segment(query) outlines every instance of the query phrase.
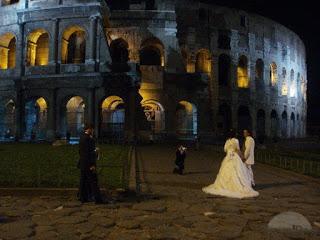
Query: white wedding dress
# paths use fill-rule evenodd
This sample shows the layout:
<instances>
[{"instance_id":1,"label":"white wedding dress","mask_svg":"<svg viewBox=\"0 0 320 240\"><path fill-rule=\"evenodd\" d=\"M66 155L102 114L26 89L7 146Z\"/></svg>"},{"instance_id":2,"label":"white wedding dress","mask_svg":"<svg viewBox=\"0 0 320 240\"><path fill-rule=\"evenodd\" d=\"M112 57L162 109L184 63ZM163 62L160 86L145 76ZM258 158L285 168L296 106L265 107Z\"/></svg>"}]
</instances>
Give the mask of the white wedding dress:
<instances>
[{"instance_id":1,"label":"white wedding dress","mask_svg":"<svg viewBox=\"0 0 320 240\"><path fill-rule=\"evenodd\" d=\"M232 138L227 140L224 147L224 151L227 153L221 164L219 172L214 183L202 189L205 193L222 196L233 198L245 198L256 197L260 194L258 192L252 189L251 184L250 177L248 169L241 159L237 152L240 148L239 146L239 142L236 138Z\"/></svg>"}]
</instances>

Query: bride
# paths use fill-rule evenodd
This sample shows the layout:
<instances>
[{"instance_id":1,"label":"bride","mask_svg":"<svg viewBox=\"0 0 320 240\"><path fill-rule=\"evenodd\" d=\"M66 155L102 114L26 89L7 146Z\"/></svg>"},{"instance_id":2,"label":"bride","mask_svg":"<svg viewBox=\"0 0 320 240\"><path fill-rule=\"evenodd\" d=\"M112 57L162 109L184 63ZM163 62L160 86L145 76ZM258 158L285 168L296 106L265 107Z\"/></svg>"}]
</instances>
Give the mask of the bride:
<instances>
[{"instance_id":1,"label":"bride","mask_svg":"<svg viewBox=\"0 0 320 240\"><path fill-rule=\"evenodd\" d=\"M258 192L252 189L251 185L250 178L247 168L243 162L241 158L241 154L238 139L235 138L235 132L232 130L230 130L228 139L224 146L224 150L226 153L226 155L222 162L219 172L214 183L202 189L205 193L222 196L233 198L243 198L256 197L260 194Z\"/></svg>"}]
</instances>

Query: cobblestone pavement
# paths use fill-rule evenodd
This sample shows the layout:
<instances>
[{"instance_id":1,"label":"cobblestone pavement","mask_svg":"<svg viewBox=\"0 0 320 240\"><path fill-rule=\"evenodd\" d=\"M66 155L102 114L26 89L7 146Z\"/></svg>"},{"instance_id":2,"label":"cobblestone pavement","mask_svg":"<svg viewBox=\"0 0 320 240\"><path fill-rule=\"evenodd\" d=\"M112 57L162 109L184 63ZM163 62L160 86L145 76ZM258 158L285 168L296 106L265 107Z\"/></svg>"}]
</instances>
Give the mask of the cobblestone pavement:
<instances>
[{"instance_id":1,"label":"cobblestone pavement","mask_svg":"<svg viewBox=\"0 0 320 240\"><path fill-rule=\"evenodd\" d=\"M0 193L0 239L64 239L68 240L77 239L117 239L121 240L168 239L179 239L183 240L194 239L273 239L320 239L320 229L313 222L320 222L320 182L314 179L263 165L257 164L254 169L257 185L256 189L260 192L260 196L256 199L239 200L210 196L201 192L202 187L213 182L218 170L221 159L213 159L214 154L210 148L199 151L189 151L186 163L186 174L182 176L171 174L174 157L174 149L164 146L147 146L140 148L140 165L143 170L142 178L143 182L142 186L143 194L139 202L136 198L121 199L114 204L104 205L95 205L91 203L82 205L76 200L73 194L38 194L34 193L30 195L18 194ZM267 225L271 218L277 214L287 211L294 211L302 214L312 223L313 232L279 232L268 230Z\"/></svg>"}]
</instances>

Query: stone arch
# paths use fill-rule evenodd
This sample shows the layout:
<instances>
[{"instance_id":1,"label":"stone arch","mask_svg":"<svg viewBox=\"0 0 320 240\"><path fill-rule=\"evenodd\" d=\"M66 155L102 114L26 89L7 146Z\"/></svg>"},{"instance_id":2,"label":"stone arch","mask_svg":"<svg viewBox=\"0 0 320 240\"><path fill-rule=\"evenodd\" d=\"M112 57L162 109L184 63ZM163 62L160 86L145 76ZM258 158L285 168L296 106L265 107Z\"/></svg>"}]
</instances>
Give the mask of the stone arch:
<instances>
[{"instance_id":1,"label":"stone arch","mask_svg":"<svg viewBox=\"0 0 320 240\"><path fill-rule=\"evenodd\" d=\"M231 108L228 104L224 103L223 103L219 106L218 115L218 128L220 133L224 135L228 133L232 126L232 113Z\"/></svg>"},{"instance_id":2,"label":"stone arch","mask_svg":"<svg viewBox=\"0 0 320 240\"><path fill-rule=\"evenodd\" d=\"M263 90L264 88L264 63L262 59L258 59L256 62L255 69L255 74L256 86L258 90Z\"/></svg>"},{"instance_id":3,"label":"stone arch","mask_svg":"<svg viewBox=\"0 0 320 240\"><path fill-rule=\"evenodd\" d=\"M153 37L153 38L146 39L141 45L140 51L139 53L140 61L140 65L147 65L164 66L164 46L162 42L157 38Z\"/></svg>"},{"instance_id":4,"label":"stone arch","mask_svg":"<svg viewBox=\"0 0 320 240\"><path fill-rule=\"evenodd\" d=\"M19 0L1 0L1 5L0 3L1 6L5 6L15 4L19 2Z\"/></svg>"},{"instance_id":5,"label":"stone arch","mask_svg":"<svg viewBox=\"0 0 320 240\"><path fill-rule=\"evenodd\" d=\"M240 107L239 105L237 116L238 114L238 131L241 131L245 129L252 130L252 120L249 108L246 106L241 105Z\"/></svg>"},{"instance_id":6,"label":"stone arch","mask_svg":"<svg viewBox=\"0 0 320 240\"><path fill-rule=\"evenodd\" d=\"M2 101L0 101L0 138L4 138L6 140L13 139L15 135L16 131L16 124L15 119L16 121L15 114L15 103L13 99L6 99Z\"/></svg>"},{"instance_id":7,"label":"stone arch","mask_svg":"<svg viewBox=\"0 0 320 240\"><path fill-rule=\"evenodd\" d=\"M229 55L225 54L221 54L219 57L219 67L219 79L218 77L219 85L222 86L229 86L230 84L231 63L231 59Z\"/></svg>"},{"instance_id":8,"label":"stone arch","mask_svg":"<svg viewBox=\"0 0 320 240\"><path fill-rule=\"evenodd\" d=\"M62 110L61 115L61 129L62 136L66 136L67 140L74 139L78 139L83 131L83 129L85 121L85 111L86 105L83 97L75 95L67 97L66 97L62 103L61 110Z\"/></svg>"},{"instance_id":9,"label":"stone arch","mask_svg":"<svg viewBox=\"0 0 320 240\"><path fill-rule=\"evenodd\" d=\"M5 33L0 36L0 69L10 69L15 68L16 64L16 38L14 34L12 33Z\"/></svg>"},{"instance_id":10,"label":"stone arch","mask_svg":"<svg viewBox=\"0 0 320 240\"><path fill-rule=\"evenodd\" d=\"M122 98L118 96L113 95L106 98L102 101L100 115L101 113L100 126L100 136L103 138L116 140L120 141L124 137L125 113L125 104Z\"/></svg>"},{"instance_id":11,"label":"stone arch","mask_svg":"<svg viewBox=\"0 0 320 240\"><path fill-rule=\"evenodd\" d=\"M262 144L264 141L264 140L266 133L266 128L265 130L266 122L266 115L264 110L263 109L259 109L257 112L257 117L256 122L257 120L256 127L256 132L258 141Z\"/></svg>"},{"instance_id":12,"label":"stone arch","mask_svg":"<svg viewBox=\"0 0 320 240\"><path fill-rule=\"evenodd\" d=\"M178 138L189 139L193 139L197 134L198 129L197 110L196 106L194 104L187 101L180 101L176 109L176 130L178 137Z\"/></svg>"},{"instance_id":13,"label":"stone arch","mask_svg":"<svg viewBox=\"0 0 320 240\"><path fill-rule=\"evenodd\" d=\"M282 73L281 75L282 79L281 94L281 95L286 96L287 96L288 92L287 79L287 74L286 69L284 66L282 69Z\"/></svg>"},{"instance_id":14,"label":"stone arch","mask_svg":"<svg viewBox=\"0 0 320 240\"><path fill-rule=\"evenodd\" d=\"M204 73L211 73L211 55L209 51L210 50L204 49L200 49L197 54L196 57L195 71L197 72Z\"/></svg>"},{"instance_id":15,"label":"stone arch","mask_svg":"<svg viewBox=\"0 0 320 240\"><path fill-rule=\"evenodd\" d=\"M248 60L246 56L245 55L241 55L239 58L237 69L237 86L240 88L249 88L249 83L248 66Z\"/></svg>"},{"instance_id":16,"label":"stone arch","mask_svg":"<svg viewBox=\"0 0 320 240\"><path fill-rule=\"evenodd\" d=\"M118 64L125 64L128 62L129 58L129 52L128 50L129 46L127 42L122 38L117 38L110 43L110 52L112 59L113 63Z\"/></svg>"},{"instance_id":17,"label":"stone arch","mask_svg":"<svg viewBox=\"0 0 320 240\"><path fill-rule=\"evenodd\" d=\"M297 117L297 123L296 124L297 128L296 133L298 138L301 137L301 125L300 116L298 112Z\"/></svg>"},{"instance_id":18,"label":"stone arch","mask_svg":"<svg viewBox=\"0 0 320 240\"><path fill-rule=\"evenodd\" d=\"M296 87L297 87L294 76L294 71L295 70L291 69L290 74L290 97L295 97L296 95Z\"/></svg>"},{"instance_id":19,"label":"stone arch","mask_svg":"<svg viewBox=\"0 0 320 240\"><path fill-rule=\"evenodd\" d=\"M274 139L278 137L279 123L278 115L276 111L276 110L273 109L271 112L270 117L270 137Z\"/></svg>"},{"instance_id":20,"label":"stone arch","mask_svg":"<svg viewBox=\"0 0 320 240\"><path fill-rule=\"evenodd\" d=\"M277 66L275 62L272 62L270 65L270 82L271 86L276 86L278 79Z\"/></svg>"},{"instance_id":21,"label":"stone arch","mask_svg":"<svg viewBox=\"0 0 320 240\"><path fill-rule=\"evenodd\" d=\"M183 62L185 65L186 72L190 73L194 73L195 71L195 66L191 59L191 57L187 50L186 49L182 49L181 51L181 55L183 60Z\"/></svg>"},{"instance_id":22,"label":"stone arch","mask_svg":"<svg viewBox=\"0 0 320 240\"><path fill-rule=\"evenodd\" d=\"M287 132L288 134L288 118L286 110L285 112L284 110L281 116L281 136L282 138L286 138L288 137Z\"/></svg>"},{"instance_id":23,"label":"stone arch","mask_svg":"<svg viewBox=\"0 0 320 240\"><path fill-rule=\"evenodd\" d=\"M290 118L290 137L294 138L295 136L296 138L296 120L295 115L292 111Z\"/></svg>"},{"instance_id":24,"label":"stone arch","mask_svg":"<svg viewBox=\"0 0 320 240\"><path fill-rule=\"evenodd\" d=\"M142 102L142 107L144 108L144 112L148 122L150 122L152 132L156 134L158 134L164 131L165 129L165 111L161 103L155 100L147 100Z\"/></svg>"},{"instance_id":25,"label":"stone arch","mask_svg":"<svg viewBox=\"0 0 320 240\"><path fill-rule=\"evenodd\" d=\"M25 104L24 127L24 138L28 140L34 141L35 140L43 140L46 138L47 128L47 122L48 118L47 114L48 112L48 107L46 99L43 97L33 97L28 100L27 100Z\"/></svg>"},{"instance_id":26,"label":"stone arch","mask_svg":"<svg viewBox=\"0 0 320 240\"><path fill-rule=\"evenodd\" d=\"M62 64L76 64L83 63L85 62L86 50L86 31L82 27L75 25L74 26L70 26L64 30L62 38L61 47L61 60Z\"/></svg>"},{"instance_id":27,"label":"stone arch","mask_svg":"<svg viewBox=\"0 0 320 240\"><path fill-rule=\"evenodd\" d=\"M46 30L42 29L37 29L28 34L27 41L27 51L26 56L27 66L41 66L48 65L49 59L49 34Z\"/></svg>"}]
</instances>

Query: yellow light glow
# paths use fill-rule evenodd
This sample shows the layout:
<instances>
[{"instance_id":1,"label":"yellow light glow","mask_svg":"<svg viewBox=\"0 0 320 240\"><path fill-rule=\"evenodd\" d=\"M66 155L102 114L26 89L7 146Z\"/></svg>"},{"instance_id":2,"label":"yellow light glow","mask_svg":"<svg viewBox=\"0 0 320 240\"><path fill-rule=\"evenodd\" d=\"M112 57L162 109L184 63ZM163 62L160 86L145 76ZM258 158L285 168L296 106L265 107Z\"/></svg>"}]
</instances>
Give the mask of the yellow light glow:
<instances>
[{"instance_id":1,"label":"yellow light glow","mask_svg":"<svg viewBox=\"0 0 320 240\"><path fill-rule=\"evenodd\" d=\"M198 72L207 73L211 73L211 55L208 50L204 49L203 49L199 51L196 58L196 65L195 63L196 71Z\"/></svg>"},{"instance_id":2,"label":"yellow light glow","mask_svg":"<svg viewBox=\"0 0 320 240\"><path fill-rule=\"evenodd\" d=\"M249 82L247 70L248 69L238 66L237 71L238 87L241 88L249 88Z\"/></svg>"},{"instance_id":3,"label":"yellow light glow","mask_svg":"<svg viewBox=\"0 0 320 240\"><path fill-rule=\"evenodd\" d=\"M5 33L0 36L0 69L4 69L13 68L15 67L15 63L16 45L16 41L15 36L11 33Z\"/></svg>"},{"instance_id":4,"label":"yellow light glow","mask_svg":"<svg viewBox=\"0 0 320 240\"><path fill-rule=\"evenodd\" d=\"M277 65L274 63L273 62L270 66L270 75L271 85L274 86L277 84Z\"/></svg>"},{"instance_id":5,"label":"yellow light glow","mask_svg":"<svg viewBox=\"0 0 320 240\"><path fill-rule=\"evenodd\" d=\"M117 96L111 96L107 97L103 102L102 105L102 109L115 110L119 104L123 104L124 103L123 99Z\"/></svg>"},{"instance_id":6,"label":"yellow light glow","mask_svg":"<svg viewBox=\"0 0 320 240\"><path fill-rule=\"evenodd\" d=\"M40 112L42 112L46 110L47 108L47 104L44 98L40 97L42 98L38 98L36 101L36 104L39 106L40 110Z\"/></svg>"},{"instance_id":7,"label":"yellow light glow","mask_svg":"<svg viewBox=\"0 0 320 240\"><path fill-rule=\"evenodd\" d=\"M193 110L193 104L189 103L191 102L184 101L180 101L179 104L183 106L184 106L185 110L186 110L187 114L192 114Z\"/></svg>"},{"instance_id":8,"label":"yellow light glow","mask_svg":"<svg viewBox=\"0 0 320 240\"><path fill-rule=\"evenodd\" d=\"M195 71L195 64L193 63L188 63L187 66L187 70L186 68L187 72L188 73L194 73Z\"/></svg>"},{"instance_id":9,"label":"yellow light glow","mask_svg":"<svg viewBox=\"0 0 320 240\"><path fill-rule=\"evenodd\" d=\"M283 96L286 96L288 93L288 88L286 83L283 83L281 92Z\"/></svg>"}]
</instances>

